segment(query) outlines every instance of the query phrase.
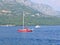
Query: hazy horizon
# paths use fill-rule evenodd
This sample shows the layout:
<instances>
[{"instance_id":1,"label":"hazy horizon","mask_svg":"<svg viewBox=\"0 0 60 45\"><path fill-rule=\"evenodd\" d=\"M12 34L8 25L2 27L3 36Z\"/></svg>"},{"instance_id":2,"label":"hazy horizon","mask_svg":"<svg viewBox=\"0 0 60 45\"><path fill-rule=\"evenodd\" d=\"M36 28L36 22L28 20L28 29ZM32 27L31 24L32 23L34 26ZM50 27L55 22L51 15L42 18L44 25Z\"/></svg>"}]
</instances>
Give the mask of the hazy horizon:
<instances>
[{"instance_id":1,"label":"hazy horizon","mask_svg":"<svg viewBox=\"0 0 60 45\"><path fill-rule=\"evenodd\" d=\"M41 3L49 5L55 10L58 11L60 11L60 0L31 0L32 2L37 3Z\"/></svg>"}]
</instances>

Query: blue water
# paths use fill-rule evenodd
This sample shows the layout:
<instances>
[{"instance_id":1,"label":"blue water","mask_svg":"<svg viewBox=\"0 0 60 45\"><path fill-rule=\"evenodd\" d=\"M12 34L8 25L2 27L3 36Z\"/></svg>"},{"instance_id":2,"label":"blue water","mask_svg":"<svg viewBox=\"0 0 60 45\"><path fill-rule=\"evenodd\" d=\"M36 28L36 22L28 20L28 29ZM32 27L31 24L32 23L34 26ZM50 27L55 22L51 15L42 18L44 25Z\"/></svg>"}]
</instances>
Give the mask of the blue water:
<instances>
[{"instance_id":1,"label":"blue water","mask_svg":"<svg viewBox=\"0 0 60 45\"><path fill-rule=\"evenodd\" d=\"M22 29L22 26L11 26L13 27L0 26L0 45L60 45L60 26L42 26L39 28L35 28L35 26L28 26L28 28L33 29L33 32L17 32L18 29Z\"/></svg>"}]
</instances>

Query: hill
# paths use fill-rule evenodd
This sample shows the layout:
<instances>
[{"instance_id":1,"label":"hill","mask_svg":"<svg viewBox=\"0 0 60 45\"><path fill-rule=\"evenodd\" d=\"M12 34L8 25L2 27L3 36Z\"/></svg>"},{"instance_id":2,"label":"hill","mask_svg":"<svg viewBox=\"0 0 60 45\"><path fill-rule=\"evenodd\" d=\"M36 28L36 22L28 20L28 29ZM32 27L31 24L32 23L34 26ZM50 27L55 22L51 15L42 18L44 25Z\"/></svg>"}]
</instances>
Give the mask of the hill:
<instances>
[{"instance_id":1,"label":"hill","mask_svg":"<svg viewBox=\"0 0 60 45\"><path fill-rule=\"evenodd\" d=\"M22 25L23 18L22 17L24 11L25 17L25 25L60 25L60 18L56 16L54 16L48 15L43 12L40 11L35 8L33 8L30 6L24 5L26 4L16 2L12 3L6 3L8 2L4 3L6 2L0 2L0 25Z\"/></svg>"}]
</instances>

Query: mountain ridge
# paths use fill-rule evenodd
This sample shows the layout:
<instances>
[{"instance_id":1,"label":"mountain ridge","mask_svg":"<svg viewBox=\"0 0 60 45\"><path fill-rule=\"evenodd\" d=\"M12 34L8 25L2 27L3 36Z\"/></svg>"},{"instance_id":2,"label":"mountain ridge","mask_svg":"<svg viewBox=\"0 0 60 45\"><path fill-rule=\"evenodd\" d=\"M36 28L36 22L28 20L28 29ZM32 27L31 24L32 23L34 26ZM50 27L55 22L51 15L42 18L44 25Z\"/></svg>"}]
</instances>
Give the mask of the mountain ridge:
<instances>
[{"instance_id":1,"label":"mountain ridge","mask_svg":"<svg viewBox=\"0 0 60 45\"><path fill-rule=\"evenodd\" d=\"M0 2L0 25L22 25L23 19L22 17L24 16L22 16L24 11L25 16L25 25L60 25L60 18L56 17L57 16L53 16L47 15L42 12L40 12L34 8L28 6L24 4L16 2L12 3L10 3ZM34 3L33 5L35 5ZM37 5L36 4L36 6L37 6Z\"/></svg>"},{"instance_id":2,"label":"mountain ridge","mask_svg":"<svg viewBox=\"0 0 60 45\"><path fill-rule=\"evenodd\" d=\"M29 7L34 9L40 12L45 14L46 15L56 16L60 16L60 12L59 14L58 11L54 10L51 6L44 4L39 4L29 1L31 0L26 0L24 3L24 0L23 0L22 4L26 6L30 6ZM19 3L20 3L20 1L16 1Z\"/></svg>"}]
</instances>

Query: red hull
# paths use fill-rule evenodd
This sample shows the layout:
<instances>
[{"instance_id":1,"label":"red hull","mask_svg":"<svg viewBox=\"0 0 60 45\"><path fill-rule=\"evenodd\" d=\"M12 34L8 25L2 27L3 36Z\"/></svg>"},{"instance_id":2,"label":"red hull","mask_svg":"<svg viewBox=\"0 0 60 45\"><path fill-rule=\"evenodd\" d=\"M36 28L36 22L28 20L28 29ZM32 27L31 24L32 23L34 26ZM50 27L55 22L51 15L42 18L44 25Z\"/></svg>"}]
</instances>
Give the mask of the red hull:
<instances>
[{"instance_id":1,"label":"red hull","mask_svg":"<svg viewBox=\"0 0 60 45\"><path fill-rule=\"evenodd\" d=\"M18 32L32 32L32 30L28 29L22 29L20 30L19 28Z\"/></svg>"}]
</instances>

